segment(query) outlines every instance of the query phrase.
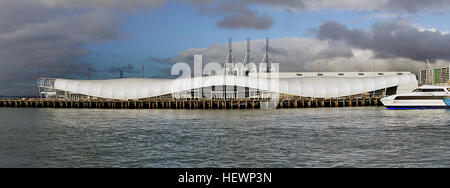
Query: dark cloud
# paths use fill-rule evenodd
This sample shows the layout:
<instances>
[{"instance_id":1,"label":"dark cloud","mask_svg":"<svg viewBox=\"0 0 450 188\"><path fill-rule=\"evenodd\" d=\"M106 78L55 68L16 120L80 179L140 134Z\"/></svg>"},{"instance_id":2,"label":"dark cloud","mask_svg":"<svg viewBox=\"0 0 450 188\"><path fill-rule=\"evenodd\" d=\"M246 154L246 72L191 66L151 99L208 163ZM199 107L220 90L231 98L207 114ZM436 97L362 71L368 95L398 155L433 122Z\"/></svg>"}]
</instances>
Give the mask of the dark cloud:
<instances>
[{"instance_id":1,"label":"dark cloud","mask_svg":"<svg viewBox=\"0 0 450 188\"><path fill-rule=\"evenodd\" d=\"M388 0L384 6L382 7L391 10L395 10L393 11L401 10L409 12L414 13L421 11L432 10L440 10L444 11L449 9L450 7L450 1L448 0Z\"/></svg>"},{"instance_id":2,"label":"dark cloud","mask_svg":"<svg viewBox=\"0 0 450 188\"><path fill-rule=\"evenodd\" d=\"M119 9L128 11L145 10L153 9L157 7L161 6L168 0L32 0L37 1L48 6L56 8L67 8L72 9L72 8L103 9ZM22 1L24 0L17 0Z\"/></svg>"},{"instance_id":3,"label":"dark cloud","mask_svg":"<svg viewBox=\"0 0 450 188\"><path fill-rule=\"evenodd\" d=\"M399 13L417 13L421 11L448 11L450 8L450 0L359 0L350 4L348 0L260 0L187 0L190 2L200 7L199 13L202 14L213 15L220 18L216 25L220 28L231 29L245 29L268 30L274 23L273 18L266 12L261 11L266 9L261 9L258 11L250 9L251 8L265 6L273 8L283 9L290 12L293 11L323 10L327 9L336 10L373 11L389 11Z\"/></svg>"},{"instance_id":4,"label":"dark cloud","mask_svg":"<svg viewBox=\"0 0 450 188\"><path fill-rule=\"evenodd\" d=\"M259 5L280 6L279 7L294 9L305 9L306 7L304 0L242 0L242 2L251 3L253 3Z\"/></svg>"},{"instance_id":5,"label":"dark cloud","mask_svg":"<svg viewBox=\"0 0 450 188\"><path fill-rule=\"evenodd\" d=\"M257 12L244 7L241 7L241 8L237 10L231 11L232 13L224 18L220 20L216 23L219 28L232 29L251 29L266 30L270 28L274 23L272 17L264 13L261 14Z\"/></svg>"},{"instance_id":6,"label":"dark cloud","mask_svg":"<svg viewBox=\"0 0 450 188\"><path fill-rule=\"evenodd\" d=\"M316 30L317 34L317 38L323 40L339 40L344 41L351 44L359 44L359 46L364 46L369 45L366 43L370 43L372 39L371 39L373 35L369 32L367 32L355 29L348 29L345 25L338 23L334 21L330 21L325 23L320 26L318 30Z\"/></svg>"},{"instance_id":7,"label":"dark cloud","mask_svg":"<svg viewBox=\"0 0 450 188\"><path fill-rule=\"evenodd\" d=\"M207 1L207 3L196 2L194 3L200 7L199 13L203 15L213 16L219 19L216 24L217 28L230 29L243 29L266 30L271 28L274 23L274 21L272 17L266 13L262 13L258 11L249 8L249 3L237 0L233 0L227 1L215 0L217 1Z\"/></svg>"},{"instance_id":8,"label":"dark cloud","mask_svg":"<svg viewBox=\"0 0 450 188\"><path fill-rule=\"evenodd\" d=\"M283 71L304 71L315 70L310 68L310 64L314 63L314 69L316 66L316 61L318 60L326 62L341 58L350 58L354 56L349 46L343 43L323 41L315 39L299 38L279 38L270 40L270 53L273 63L280 63L280 69ZM197 54L203 55L203 64L214 62L221 64L225 62L227 48L225 44L214 44L206 48L197 49L193 48L181 52L177 57L164 59L152 58L152 61L161 62L168 64L173 64L179 62L185 62L192 66L194 61L193 56ZM252 58L254 63L259 63L261 62L265 52L265 39L251 40ZM235 62L243 62L246 50L246 42L235 42L233 45L233 54L235 58Z\"/></svg>"},{"instance_id":9,"label":"dark cloud","mask_svg":"<svg viewBox=\"0 0 450 188\"><path fill-rule=\"evenodd\" d=\"M135 67L134 69L133 65L129 64L125 66L114 66L107 69L106 72L111 73L119 73L121 71L129 73L139 73L140 71L135 70Z\"/></svg>"},{"instance_id":10,"label":"dark cloud","mask_svg":"<svg viewBox=\"0 0 450 188\"><path fill-rule=\"evenodd\" d=\"M85 45L99 43L120 38L119 29L120 25L108 11L97 10L83 11L64 11L46 6L36 1L12 0L0 1L0 84L5 88L0 91L0 95L25 95L34 94L38 66L41 66L41 75L45 77L72 77L86 74L87 63L83 62L82 57L91 54L91 50L86 49Z\"/></svg>"},{"instance_id":11,"label":"dark cloud","mask_svg":"<svg viewBox=\"0 0 450 188\"><path fill-rule=\"evenodd\" d=\"M438 31L421 30L413 25L408 21L403 19L399 19L391 22L379 22L374 24L370 31L366 31L355 29L349 29L344 25L334 22L327 22L320 26L317 32L318 39L327 40L342 41L352 46L357 48L373 50L378 58L393 58L398 57L407 58L420 61L424 61L428 57L434 59L450 60L450 34L444 34Z\"/></svg>"},{"instance_id":12,"label":"dark cloud","mask_svg":"<svg viewBox=\"0 0 450 188\"><path fill-rule=\"evenodd\" d=\"M446 0L366 0L360 0L351 4L346 0L285 0L187 0L190 2L200 7L199 13L220 17L216 25L220 28L231 29L247 29L266 30L271 28L274 23L273 18L266 12L261 11L266 9L261 9L258 11L250 9L251 8L265 6L272 8L276 8L283 9L287 11L296 11L319 10L329 9L342 10L371 11L377 11L381 10L398 12L415 13L422 11L445 11L450 9L450 1Z\"/></svg>"},{"instance_id":13,"label":"dark cloud","mask_svg":"<svg viewBox=\"0 0 450 188\"><path fill-rule=\"evenodd\" d=\"M328 43L329 47L322 50L317 54L317 59L326 59L343 58L350 58L354 56L354 55L351 49L346 45L338 42L330 41Z\"/></svg>"},{"instance_id":14,"label":"dark cloud","mask_svg":"<svg viewBox=\"0 0 450 188\"><path fill-rule=\"evenodd\" d=\"M171 58L162 58L152 57L148 57L146 61L150 63L154 63L167 64L171 64L173 63L173 59Z\"/></svg>"},{"instance_id":15,"label":"dark cloud","mask_svg":"<svg viewBox=\"0 0 450 188\"><path fill-rule=\"evenodd\" d=\"M450 9L450 1L446 0L361 0L350 2L347 0L188 0L200 6L216 4L231 4L235 6L246 6L251 5L266 6L284 9L290 11L322 10L326 9L343 10L369 11L380 10L392 11L399 12L397 11L412 13L416 13L422 11L445 11Z\"/></svg>"}]
</instances>

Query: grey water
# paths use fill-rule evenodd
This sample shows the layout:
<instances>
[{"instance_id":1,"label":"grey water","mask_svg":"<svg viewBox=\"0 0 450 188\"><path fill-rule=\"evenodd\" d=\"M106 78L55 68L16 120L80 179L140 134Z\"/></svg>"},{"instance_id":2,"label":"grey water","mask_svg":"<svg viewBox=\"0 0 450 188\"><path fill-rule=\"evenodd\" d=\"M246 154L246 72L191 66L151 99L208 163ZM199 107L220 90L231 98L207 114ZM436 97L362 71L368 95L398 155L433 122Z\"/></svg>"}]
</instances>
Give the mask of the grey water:
<instances>
[{"instance_id":1,"label":"grey water","mask_svg":"<svg viewBox=\"0 0 450 188\"><path fill-rule=\"evenodd\" d=\"M274 110L124 110L0 108L0 167L163 167L220 167L288 168L311 167L450 167L450 132L449 111L439 110L390 111L380 107L361 107L355 108L284 109Z\"/></svg>"}]
</instances>

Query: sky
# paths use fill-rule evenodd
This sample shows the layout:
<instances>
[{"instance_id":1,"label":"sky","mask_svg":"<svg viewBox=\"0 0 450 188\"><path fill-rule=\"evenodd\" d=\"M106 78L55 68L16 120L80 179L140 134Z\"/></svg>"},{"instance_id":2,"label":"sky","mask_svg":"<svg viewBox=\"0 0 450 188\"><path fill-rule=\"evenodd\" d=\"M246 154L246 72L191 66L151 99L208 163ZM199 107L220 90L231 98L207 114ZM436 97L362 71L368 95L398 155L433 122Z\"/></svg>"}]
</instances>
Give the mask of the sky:
<instances>
[{"instance_id":1,"label":"sky","mask_svg":"<svg viewBox=\"0 0 450 188\"><path fill-rule=\"evenodd\" d=\"M145 66L145 78L163 78L170 77L170 70L173 64L180 62L193 63L193 54L203 55L203 62L224 62L226 58L228 37L232 37L235 61L240 62L244 60L247 36L251 38L252 58L257 64L264 55L265 37L270 38L270 49L272 61L279 64L281 71L316 71L319 63L321 71L373 71L373 63L378 71L410 71L415 73L424 66L427 57L434 66L448 66L450 61L450 0L264 0L0 0L0 85L0 96L36 96L36 82L39 68L41 77L80 79L88 79L88 69L90 65L90 79L111 79L120 77L120 71L124 72L125 77L142 77L142 66Z\"/></svg>"}]
</instances>

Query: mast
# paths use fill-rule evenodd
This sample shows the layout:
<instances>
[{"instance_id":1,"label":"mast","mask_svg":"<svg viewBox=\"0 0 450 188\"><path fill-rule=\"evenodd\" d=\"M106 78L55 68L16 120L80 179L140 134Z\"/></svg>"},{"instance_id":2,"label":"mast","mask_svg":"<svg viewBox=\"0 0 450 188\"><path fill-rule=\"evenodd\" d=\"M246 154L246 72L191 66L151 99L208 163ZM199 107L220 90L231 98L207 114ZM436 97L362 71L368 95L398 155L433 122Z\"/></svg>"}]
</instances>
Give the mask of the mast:
<instances>
[{"instance_id":1,"label":"mast","mask_svg":"<svg viewBox=\"0 0 450 188\"><path fill-rule=\"evenodd\" d=\"M264 58L262 62L263 63L265 63L267 67L267 68L266 72L269 73L271 72L271 67L272 67L270 59L269 50L269 38L266 38L266 46Z\"/></svg>"},{"instance_id":2,"label":"mast","mask_svg":"<svg viewBox=\"0 0 450 188\"><path fill-rule=\"evenodd\" d=\"M244 61L244 65L251 63L251 57L250 52L251 54L250 38L247 38L247 49Z\"/></svg>"},{"instance_id":3,"label":"mast","mask_svg":"<svg viewBox=\"0 0 450 188\"><path fill-rule=\"evenodd\" d=\"M38 98L41 99L40 90L39 83L40 85L39 81L40 83L40 65L38 65L38 74L37 72L38 84L37 90L38 94Z\"/></svg>"},{"instance_id":4,"label":"mast","mask_svg":"<svg viewBox=\"0 0 450 188\"><path fill-rule=\"evenodd\" d=\"M321 62L317 61L317 73L318 77L320 73L320 63Z\"/></svg>"},{"instance_id":5,"label":"mast","mask_svg":"<svg viewBox=\"0 0 450 188\"><path fill-rule=\"evenodd\" d=\"M426 62L426 84L431 84L432 86L432 79L430 83L429 75L430 76L432 76L431 68L430 64L431 65L427 56L426 60L427 64Z\"/></svg>"},{"instance_id":6,"label":"mast","mask_svg":"<svg viewBox=\"0 0 450 188\"><path fill-rule=\"evenodd\" d=\"M228 75L231 71L232 74L234 65L233 63L234 61L232 46L232 39L231 36L228 40L228 51L227 58L224 65L224 75Z\"/></svg>"},{"instance_id":7,"label":"mast","mask_svg":"<svg viewBox=\"0 0 450 188\"><path fill-rule=\"evenodd\" d=\"M227 58L225 63L231 63L232 65L233 61L233 56L232 51L233 53L232 46L232 38L230 37L228 41L228 53Z\"/></svg>"}]
</instances>

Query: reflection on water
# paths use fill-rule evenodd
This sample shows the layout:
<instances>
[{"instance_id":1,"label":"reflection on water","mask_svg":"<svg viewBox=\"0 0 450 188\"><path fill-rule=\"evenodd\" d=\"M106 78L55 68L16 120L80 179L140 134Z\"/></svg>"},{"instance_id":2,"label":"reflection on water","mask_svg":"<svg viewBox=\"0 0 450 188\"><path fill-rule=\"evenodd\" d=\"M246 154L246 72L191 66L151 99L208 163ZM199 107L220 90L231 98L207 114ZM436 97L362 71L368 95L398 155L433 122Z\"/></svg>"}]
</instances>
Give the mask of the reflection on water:
<instances>
[{"instance_id":1,"label":"reflection on water","mask_svg":"<svg viewBox=\"0 0 450 188\"><path fill-rule=\"evenodd\" d=\"M122 110L80 109L26 109L0 108L0 167L450 167L450 139L449 110L401 111L390 111L380 108L358 108L291 109L273 110Z\"/></svg>"}]
</instances>

